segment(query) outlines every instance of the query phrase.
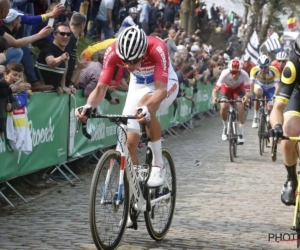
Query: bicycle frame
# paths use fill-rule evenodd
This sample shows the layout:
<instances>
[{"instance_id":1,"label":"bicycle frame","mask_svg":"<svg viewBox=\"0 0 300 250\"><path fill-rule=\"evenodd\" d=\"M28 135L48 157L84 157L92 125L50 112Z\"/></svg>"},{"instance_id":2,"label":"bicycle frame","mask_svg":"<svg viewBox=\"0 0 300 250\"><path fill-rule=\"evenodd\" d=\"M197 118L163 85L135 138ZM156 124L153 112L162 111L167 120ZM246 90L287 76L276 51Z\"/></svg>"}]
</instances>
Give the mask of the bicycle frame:
<instances>
[{"instance_id":1,"label":"bicycle frame","mask_svg":"<svg viewBox=\"0 0 300 250\"><path fill-rule=\"evenodd\" d=\"M140 211L151 211L151 207L155 205L160 201L169 198L171 195L170 191L168 194L159 197L150 201L149 205L143 196L143 193L139 184L138 177L134 169L133 165L126 142L127 135L127 125L122 124L117 127L118 141L116 149L121 155L120 172L120 176L118 190L118 194L116 202L117 206L119 204L122 198L122 194L124 182L124 169L126 172L126 174L129 185L135 199L135 203L134 206L135 210ZM113 161L110 164L106 178L101 201L101 204L104 203L104 198L106 194L106 189L110 180L111 173L114 166Z\"/></svg>"},{"instance_id":2,"label":"bicycle frame","mask_svg":"<svg viewBox=\"0 0 300 250\"><path fill-rule=\"evenodd\" d=\"M231 115L233 120L232 119L232 123L236 123L238 120L238 113L236 107L232 106L234 105L234 103L230 103L229 101L229 105L228 114ZM237 131L235 131L237 126L232 126L233 128L233 132L236 136L237 135ZM228 123L227 128L231 127L230 126L229 120Z\"/></svg>"}]
</instances>

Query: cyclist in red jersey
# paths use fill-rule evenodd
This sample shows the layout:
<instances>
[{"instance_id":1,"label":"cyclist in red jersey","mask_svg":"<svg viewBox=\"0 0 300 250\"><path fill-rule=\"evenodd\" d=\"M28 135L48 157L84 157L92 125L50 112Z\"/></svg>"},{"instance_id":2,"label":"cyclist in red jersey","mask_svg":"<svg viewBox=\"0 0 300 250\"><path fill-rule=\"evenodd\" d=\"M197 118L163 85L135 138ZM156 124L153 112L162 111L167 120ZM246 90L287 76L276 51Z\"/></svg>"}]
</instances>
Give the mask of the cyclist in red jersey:
<instances>
[{"instance_id":1,"label":"cyclist in red jersey","mask_svg":"<svg viewBox=\"0 0 300 250\"><path fill-rule=\"evenodd\" d=\"M276 67L279 71L281 74L286 64L289 59L288 54L285 52L280 52L276 54L276 60L272 61L271 66L272 66Z\"/></svg>"},{"instance_id":2,"label":"cyclist in red jersey","mask_svg":"<svg viewBox=\"0 0 300 250\"><path fill-rule=\"evenodd\" d=\"M107 90L111 83L112 78L116 65L130 72L130 79L128 92L126 102L123 111L123 115L136 115L138 120L129 120L128 123L127 143L131 158L134 165L138 165L138 159L137 154L140 137L140 128L139 123L146 123L147 132L151 140L148 145L152 149L153 155L152 168L150 177L147 183L148 187L156 187L163 184L166 171L163 163L161 145L161 128L155 114L159 110L168 108L173 102L177 96L179 88L177 76L170 62L166 45L160 38L151 36L147 37L144 31L136 26L131 26L122 31L119 35L117 40L110 45L107 49L104 57L103 66L98 82L97 86L90 95L85 106L84 105L82 114L76 113L77 118L82 121L86 121L85 113L87 109L96 108L103 99ZM142 110L141 114L137 114L138 109Z\"/></svg>"}]
</instances>

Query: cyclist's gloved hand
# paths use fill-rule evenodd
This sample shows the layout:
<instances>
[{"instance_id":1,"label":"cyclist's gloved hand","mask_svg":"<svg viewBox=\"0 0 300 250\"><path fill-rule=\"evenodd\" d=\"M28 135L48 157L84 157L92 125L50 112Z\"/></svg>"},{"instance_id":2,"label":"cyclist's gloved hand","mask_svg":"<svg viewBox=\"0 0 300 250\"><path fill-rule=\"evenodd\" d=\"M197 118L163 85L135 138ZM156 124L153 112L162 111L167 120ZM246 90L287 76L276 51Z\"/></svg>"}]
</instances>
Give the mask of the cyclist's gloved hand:
<instances>
[{"instance_id":1,"label":"cyclist's gloved hand","mask_svg":"<svg viewBox=\"0 0 300 250\"><path fill-rule=\"evenodd\" d=\"M86 122L87 118L90 117L90 116L92 112L92 107L89 105L86 105L79 107L75 109L75 115L79 121L80 120L82 122Z\"/></svg>"},{"instance_id":2,"label":"cyclist's gloved hand","mask_svg":"<svg viewBox=\"0 0 300 250\"><path fill-rule=\"evenodd\" d=\"M283 136L283 132L282 125L280 124L276 124L270 131L270 133L269 133L271 137L277 137L279 138Z\"/></svg>"},{"instance_id":3,"label":"cyclist's gloved hand","mask_svg":"<svg viewBox=\"0 0 300 250\"><path fill-rule=\"evenodd\" d=\"M151 119L151 115L149 110L147 106L143 106L135 108L137 109L137 115L141 115L145 118L146 122L149 122Z\"/></svg>"}]
</instances>

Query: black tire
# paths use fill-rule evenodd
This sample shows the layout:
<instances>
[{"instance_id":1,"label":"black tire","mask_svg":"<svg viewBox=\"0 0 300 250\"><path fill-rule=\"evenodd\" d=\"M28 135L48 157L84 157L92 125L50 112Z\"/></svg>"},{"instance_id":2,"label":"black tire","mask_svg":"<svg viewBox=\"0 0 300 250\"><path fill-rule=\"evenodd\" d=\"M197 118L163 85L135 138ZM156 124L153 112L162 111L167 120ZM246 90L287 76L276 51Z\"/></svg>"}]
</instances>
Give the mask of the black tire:
<instances>
[{"instance_id":1,"label":"black tire","mask_svg":"<svg viewBox=\"0 0 300 250\"><path fill-rule=\"evenodd\" d=\"M160 196L160 194L164 195L170 192L169 187L173 190L171 190L172 193L170 198L159 202L154 206L152 207L150 212L144 212L145 221L147 230L151 238L157 241L161 241L167 234L171 225L173 217L175 211L176 199L177 193L175 165L172 157L170 152L166 149L162 149L163 157L167 159L169 165L169 169L167 169L166 178L168 185L164 184L157 188L149 188L150 194L150 198L156 198ZM159 215L157 215L158 211L165 208L169 203L170 207L168 213L168 218L164 219ZM172 179L168 182L168 175Z\"/></svg>"},{"instance_id":2,"label":"black tire","mask_svg":"<svg viewBox=\"0 0 300 250\"><path fill-rule=\"evenodd\" d=\"M98 250L111 250L116 249L120 243L125 232L129 208L129 185L124 172L124 183L121 204L117 205L114 201L116 195L116 191L118 191L120 171L120 167L121 158L120 153L114 150L109 150L103 154L103 155L99 161L94 172L90 191L89 208L89 214L90 228L93 240ZM100 201L102 193L97 187L103 188L110 164L113 164L109 185L106 188L106 193L105 200L108 204L101 204ZM113 222L109 222L109 227L106 224L110 217L110 213L115 221ZM104 210L102 215L96 217L96 213L100 215L102 210ZM112 183L116 180L116 184ZM95 198L99 198L98 202ZM123 206L123 209L120 207Z\"/></svg>"},{"instance_id":3,"label":"black tire","mask_svg":"<svg viewBox=\"0 0 300 250\"><path fill-rule=\"evenodd\" d=\"M237 123L235 122L233 122L233 125L235 129L234 131L233 129L233 139L234 137L233 142L233 155L236 159L237 155L237 145L238 141L237 143L238 138L237 131L238 131L237 128ZM235 134L234 132L235 131Z\"/></svg>"},{"instance_id":4,"label":"black tire","mask_svg":"<svg viewBox=\"0 0 300 250\"><path fill-rule=\"evenodd\" d=\"M229 127L227 129L229 130L227 131L228 137L229 147L230 161L233 162L234 158L234 141L233 130L232 121L232 117L233 116L229 115Z\"/></svg>"},{"instance_id":5,"label":"black tire","mask_svg":"<svg viewBox=\"0 0 300 250\"><path fill-rule=\"evenodd\" d=\"M259 129L258 128L259 132L258 131L259 135L259 143L260 155L262 156L264 152L265 141L266 123L266 118L264 114L261 114L260 118Z\"/></svg>"},{"instance_id":6,"label":"black tire","mask_svg":"<svg viewBox=\"0 0 300 250\"><path fill-rule=\"evenodd\" d=\"M296 226L295 230L297 234L297 248L299 248L300 246L300 240L299 242L300 236L300 213L299 206L298 204L298 209L296 221ZM295 209L297 209L296 206Z\"/></svg>"}]
</instances>

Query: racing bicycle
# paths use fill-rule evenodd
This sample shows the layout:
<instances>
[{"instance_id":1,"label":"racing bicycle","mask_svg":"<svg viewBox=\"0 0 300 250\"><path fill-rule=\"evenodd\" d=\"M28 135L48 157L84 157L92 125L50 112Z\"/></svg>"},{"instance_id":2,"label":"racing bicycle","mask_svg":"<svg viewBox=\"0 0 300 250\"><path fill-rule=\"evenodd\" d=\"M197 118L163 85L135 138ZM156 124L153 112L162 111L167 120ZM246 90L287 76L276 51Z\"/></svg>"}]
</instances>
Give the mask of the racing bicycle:
<instances>
[{"instance_id":1,"label":"racing bicycle","mask_svg":"<svg viewBox=\"0 0 300 250\"><path fill-rule=\"evenodd\" d=\"M175 209L176 199L176 177L174 161L171 154L167 149L163 148L162 153L166 170L166 177L163 185L158 187L153 188L147 186L147 182L150 176L151 171L152 153L151 149L147 147L145 164L138 167L133 165L126 142L127 140L127 123L129 119L136 119L135 116L95 114L91 112L87 116L91 118L102 118L107 119L116 124L117 146L115 150L109 150L102 155L95 169L90 190L89 209L89 214L90 228L93 240L98 250L110 250L117 249L122 239L126 229L128 217L129 215L132 222L132 228L137 230L138 226L138 217L143 211L147 231L153 240L160 241L166 236L171 225ZM146 133L145 124L141 124L141 135L143 140L150 141ZM91 135L87 133L87 124L82 122L82 131L85 136L90 139Z\"/></svg>"},{"instance_id":2,"label":"racing bicycle","mask_svg":"<svg viewBox=\"0 0 300 250\"><path fill-rule=\"evenodd\" d=\"M297 172L298 185L295 194L296 199L295 204L294 215L293 222L291 230L293 230L296 232L297 236L297 248L299 248L300 246L300 198L299 200L300 187L299 182L300 184L300 171ZM272 161L274 161L274 163L277 159L277 143L279 138L281 138L283 140L290 140L297 141L297 144L300 140L300 137L289 137L285 136L277 137L275 134L273 144L271 149L272 157Z\"/></svg>"},{"instance_id":3,"label":"racing bicycle","mask_svg":"<svg viewBox=\"0 0 300 250\"><path fill-rule=\"evenodd\" d=\"M236 103L239 102L243 102L240 100L219 100L218 103L227 103L229 104L228 115L227 135L227 139L229 143L229 147L230 159L232 163L237 156L237 155L238 135L239 137L238 130L238 112L236 107Z\"/></svg>"},{"instance_id":4,"label":"racing bicycle","mask_svg":"<svg viewBox=\"0 0 300 250\"><path fill-rule=\"evenodd\" d=\"M260 98L262 99L252 99L253 101L257 101L260 103L259 108L259 125L258 129L259 145L260 155L263 155L264 151L264 148L268 146L267 145L269 141L268 135L269 125L269 121L267 120L268 114L267 103L268 101L272 101L272 99Z\"/></svg>"}]
</instances>

